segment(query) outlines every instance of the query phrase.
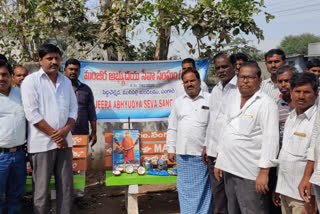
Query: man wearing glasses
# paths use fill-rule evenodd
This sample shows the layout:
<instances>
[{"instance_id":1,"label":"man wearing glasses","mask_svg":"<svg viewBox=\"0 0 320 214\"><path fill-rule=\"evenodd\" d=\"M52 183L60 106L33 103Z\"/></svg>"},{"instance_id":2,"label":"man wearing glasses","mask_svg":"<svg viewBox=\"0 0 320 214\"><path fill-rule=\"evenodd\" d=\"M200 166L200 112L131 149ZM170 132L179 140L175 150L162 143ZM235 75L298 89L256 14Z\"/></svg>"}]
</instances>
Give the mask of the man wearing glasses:
<instances>
[{"instance_id":1,"label":"man wearing glasses","mask_svg":"<svg viewBox=\"0 0 320 214\"><path fill-rule=\"evenodd\" d=\"M270 167L277 166L273 160L276 160L279 148L279 125L278 121L279 115L276 103L266 94L260 90L261 78L261 71L256 62L245 62L241 67L239 73L237 83L239 91L231 102L226 111L227 116L227 120L219 140L217 151L217 161L215 167L215 176L217 180L224 179L225 187L228 203L228 212L233 214L248 213L260 213L265 214L269 213L268 176Z\"/></svg>"}]
</instances>

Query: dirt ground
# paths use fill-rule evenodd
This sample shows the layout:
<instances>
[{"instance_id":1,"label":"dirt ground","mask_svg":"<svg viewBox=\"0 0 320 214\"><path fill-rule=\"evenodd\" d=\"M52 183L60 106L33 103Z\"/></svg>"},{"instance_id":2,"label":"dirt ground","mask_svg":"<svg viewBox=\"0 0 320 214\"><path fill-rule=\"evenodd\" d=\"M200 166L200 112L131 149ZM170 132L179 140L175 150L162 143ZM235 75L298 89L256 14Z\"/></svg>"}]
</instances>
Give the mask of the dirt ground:
<instances>
[{"instance_id":1,"label":"dirt ground","mask_svg":"<svg viewBox=\"0 0 320 214\"><path fill-rule=\"evenodd\" d=\"M73 211L74 214L104 214L108 213L115 214L126 214L125 199L125 193L126 187L122 186L106 187L104 183L104 171L92 171L87 173L87 185L84 198L81 202L74 204ZM141 185L139 188L139 192L143 192L138 196L139 213L144 214L160 214L179 213L179 208L178 197L175 184L155 184L153 185ZM32 198L30 194L28 194L24 197L23 204L22 214L32 214ZM55 201L52 201L52 205L54 206Z\"/></svg>"}]
</instances>

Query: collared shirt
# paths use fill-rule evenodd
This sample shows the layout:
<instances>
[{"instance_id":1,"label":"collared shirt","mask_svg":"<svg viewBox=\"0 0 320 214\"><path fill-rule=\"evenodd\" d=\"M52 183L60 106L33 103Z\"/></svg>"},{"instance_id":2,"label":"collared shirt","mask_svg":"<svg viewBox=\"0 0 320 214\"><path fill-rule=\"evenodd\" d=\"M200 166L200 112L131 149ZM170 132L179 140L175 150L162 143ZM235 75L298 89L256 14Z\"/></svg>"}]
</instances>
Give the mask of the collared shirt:
<instances>
[{"instance_id":1,"label":"collared shirt","mask_svg":"<svg viewBox=\"0 0 320 214\"><path fill-rule=\"evenodd\" d=\"M216 157L217 153L217 148L219 137L223 130L223 128L226 118L225 112L231 100L233 100L236 95L238 90L237 85L237 76L234 76L224 88L221 81L214 87L211 93L209 100L210 114L210 118L209 123L206 134L206 139L205 144L207 149L206 151L208 156Z\"/></svg>"},{"instance_id":2,"label":"collared shirt","mask_svg":"<svg viewBox=\"0 0 320 214\"><path fill-rule=\"evenodd\" d=\"M26 121L21 100L20 89L11 86L9 96L6 96L0 93L0 122L1 126L0 131L0 148L10 148L25 144L26 130Z\"/></svg>"},{"instance_id":3,"label":"collared shirt","mask_svg":"<svg viewBox=\"0 0 320 214\"><path fill-rule=\"evenodd\" d=\"M312 127L316 118L317 106L313 104L308 110L298 116L295 110L290 113L285 124L284 134L283 139L283 145L279 155L278 179L277 182L276 192L290 197L299 200L303 200L299 194L298 187L301 180L304 174L305 167L307 163L307 157L308 151L310 147L310 143L312 131Z\"/></svg>"},{"instance_id":4,"label":"collared shirt","mask_svg":"<svg viewBox=\"0 0 320 214\"><path fill-rule=\"evenodd\" d=\"M311 138L310 148L308 152L307 159L311 161L314 161L314 169L310 182L316 185L320 186L320 144L319 146L320 138L320 108L318 105L318 107L314 124L312 129L312 133Z\"/></svg>"},{"instance_id":5,"label":"collared shirt","mask_svg":"<svg viewBox=\"0 0 320 214\"><path fill-rule=\"evenodd\" d=\"M279 116L276 103L267 95L260 90L259 89L246 103L240 110L241 98L240 92L238 93L228 106L227 115L227 122L222 135L219 140L217 161L215 166L222 170L243 178L251 180L255 180L261 168L268 168L276 166L275 159L277 158L279 147Z\"/></svg>"},{"instance_id":6,"label":"collared shirt","mask_svg":"<svg viewBox=\"0 0 320 214\"><path fill-rule=\"evenodd\" d=\"M181 96L185 95L185 91L184 86L182 81L181 80L175 89L175 99ZM208 92L208 88L205 82L201 80L201 84L200 86L202 91L207 92Z\"/></svg>"},{"instance_id":7,"label":"collared shirt","mask_svg":"<svg viewBox=\"0 0 320 214\"><path fill-rule=\"evenodd\" d=\"M289 114L292 110L292 109L288 103L282 98L277 102L277 103L279 111L279 133L280 141L279 139L280 144L280 148L281 148L283 139L283 135L285 123Z\"/></svg>"},{"instance_id":8,"label":"collared shirt","mask_svg":"<svg viewBox=\"0 0 320 214\"><path fill-rule=\"evenodd\" d=\"M57 148L57 146L48 135L36 128L34 125L42 120L44 120L55 130L62 128L66 125L68 118L72 118L76 120L78 110L76 97L70 81L68 78L59 73L57 78L56 87L44 71L41 68L39 71L31 74L26 77L23 82L21 88L22 99L25 113L29 125L28 132L28 152L33 153L49 151ZM68 147L72 147L72 143L71 132L67 136Z\"/></svg>"},{"instance_id":9,"label":"collared shirt","mask_svg":"<svg viewBox=\"0 0 320 214\"><path fill-rule=\"evenodd\" d=\"M88 135L89 133L89 126L88 121L96 121L96 116L93 93L89 87L89 86L78 81L78 86L75 90L76 98L77 96L78 108L78 116L76 121L72 128L72 131L71 131L73 135Z\"/></svg>"},{"instance_id":10,"label":"collared shirt","mask_svg":"<svg viewBox=\"0 0 320 214\"><path fill-rule=\"evenodd\" d=\"M272 82L271 78L269 78L267 79L262 81L261 86L260 86L262 91L268 95L276 102L280 99L281 93L278 88L277 85L276 85Z\"/></svg>"},{"instance_id":11,"label":"collared shirt","mask_svg":"<svg viewBox=\"0 0 320 214\"><path fill-rule=\"evenodd\" d=\"M168 149L168 153L175 153L181 155L191 155L200 156L202 152L204 144L206 131L209 119L209 93L205 92L201 90L198 96L194 99L192 99L186 94L177 98L174 102L172 110L168 120L168 127L166 144Z\"/></svg>"}]
</instances>

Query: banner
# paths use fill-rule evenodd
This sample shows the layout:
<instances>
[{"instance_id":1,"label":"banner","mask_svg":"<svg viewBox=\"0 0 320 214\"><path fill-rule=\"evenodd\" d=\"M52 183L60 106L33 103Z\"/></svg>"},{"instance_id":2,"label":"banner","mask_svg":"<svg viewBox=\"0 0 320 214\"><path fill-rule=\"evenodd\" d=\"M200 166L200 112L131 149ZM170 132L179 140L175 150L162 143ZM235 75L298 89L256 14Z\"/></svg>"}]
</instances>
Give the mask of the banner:
<instances>
[{"instance_id":1,"label":"banner","mask_svg":"<svg viewBox=\"0 0 320 214\"><path fill-rule=\"evenodd\" d=\"M181 78L181 61L162 61L140 62L103 62L81 61L81 71L79 80L89 86L93 92L95 101L95 106L98 120L115 121L125 122L130 117L131 121L155 121L165 119L169 116L172 104L175 97L184 90ZM205 80L209 65L209 59L201 61L196 61L196 66L203 81Z\"/></svg>"}]
</instances>

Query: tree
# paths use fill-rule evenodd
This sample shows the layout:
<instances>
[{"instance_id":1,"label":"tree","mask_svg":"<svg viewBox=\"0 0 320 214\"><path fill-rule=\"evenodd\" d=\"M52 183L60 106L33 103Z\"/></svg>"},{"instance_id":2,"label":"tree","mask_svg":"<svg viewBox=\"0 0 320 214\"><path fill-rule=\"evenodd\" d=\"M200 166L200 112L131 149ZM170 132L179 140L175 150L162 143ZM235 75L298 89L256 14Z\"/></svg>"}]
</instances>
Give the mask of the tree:
<instances>
[{"instance_id":1,"label":"tree","mask_svg":"<svg viewBox=\"0 0 320 214\"><path fill-rule=\"evenodd\" d=\"M79 47L79 51L81 51L83 47L94 40L94 27L88 21L86 17L86 9L84 6L85 0L54 1L48 0L0 0L0 38L1 36L0 46L7 56L14 57L19 61L37 61L38 56L37 52L40 46L45 42L54 40L64 52L66 49L67 45L72 47L77 44ZM14 56L12 54L12 50L20 50L20 53Z\"/></svg>"},{"instance_id":2,"label":"tree","mask_svg":"<svg viewBox=\"0 0 320 214\"><path fill-rule=\"evenodd\" d=\"M258 1L254 0L240 0L236 1L232 0L224 0L217 2L210 0L199 0L199 3L193 8L189 7L186 13L186 15L182 24L182 29L186 31L190 29L197 40L196 44L187 43L190 48L190 53L195 53L198 49L199 56L203 56L203 51L206 52L210 49L220 49L224 43L229 43L233 37L238 35L242 32L246 34L252 33L259 40L263 39L263 32L256 24L253 18L255 14L263 13L267 22L268 22L275 17L262 10L265 6L263 0ZM213 41L213 45L208 46L204 39L208 39L209 41Z\"/></svg>"},{"instance_id":3,"label":"tree","mask_svg":"<svg viewBox=\"0 0 320 214\"><path fill-rule=\"evenodd\" d=\"M254 46L249 45L249 41L245 39L240 37L236 37L229 42L231 43L224 43L217 49L218 48L212 49L210 46L209 49L206 53L207 54L202 56L202 57L206 57L213 58L214 55L221 51L228 51L235 54L238 53L243 53L248 56L249 60L260 61L264 60L264 52L258 49Z\"/></svg>"},{"instance_id":4,"label":"tree","mask_svg":"<svg viewBox=\"0 0 320 214\"><path fill-rule=\"evenodd\" d=\"M283 38L278 47L279 48L283 50L286 54L287 55L291 55L300 54L307 55L308 53L308 44L311 43L320 42L320 36L317 36L309 33L306 33L296 36L290 35Z\"/></svg>"}]
</instances>

